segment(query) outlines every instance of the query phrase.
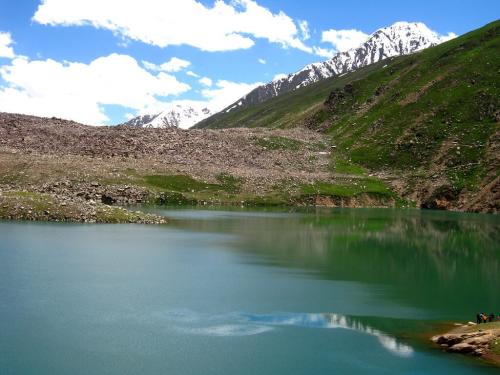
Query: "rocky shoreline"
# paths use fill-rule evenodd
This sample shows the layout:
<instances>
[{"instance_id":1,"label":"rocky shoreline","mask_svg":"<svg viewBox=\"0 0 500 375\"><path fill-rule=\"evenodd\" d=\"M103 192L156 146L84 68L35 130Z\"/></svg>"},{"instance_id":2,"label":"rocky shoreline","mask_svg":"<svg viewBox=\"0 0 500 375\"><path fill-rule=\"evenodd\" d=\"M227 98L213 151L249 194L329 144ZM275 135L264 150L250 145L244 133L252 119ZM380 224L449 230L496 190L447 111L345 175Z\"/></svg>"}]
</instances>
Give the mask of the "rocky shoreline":
<instances>
[{"instance_id":1,"label":"rocky shoreline","mask_svg":"<svg viewBox=\"0 0 500 375\"><path fill-rule=\"evenodd\" d=\"M164 217L139 211L132 211L123 207L106 204L119 202L123 204L134 202L130 200L119 201L117 196L107 194L97 195L91 195L79 192L75 194L47 193L40 189L33 189L32 191L22 190L0 190L0 219L11 220L93 223L127 223L150 224L164 224L168 221Z\"/></svg>"},{"instance_id":2,"label":"rocky shoreline","mask_svg":"<svg viewBox=\"0 0 500 375\"><path fill-rule=\"evenodd\" d=\"M496 322L477 325L475 323L469 322L468 324L462 325L460 324L447 333L433 336L431 340L443 350L450 353L457 353L472 356L479 357L500 367L500 322Z\"/></svg>"}]
</instances>

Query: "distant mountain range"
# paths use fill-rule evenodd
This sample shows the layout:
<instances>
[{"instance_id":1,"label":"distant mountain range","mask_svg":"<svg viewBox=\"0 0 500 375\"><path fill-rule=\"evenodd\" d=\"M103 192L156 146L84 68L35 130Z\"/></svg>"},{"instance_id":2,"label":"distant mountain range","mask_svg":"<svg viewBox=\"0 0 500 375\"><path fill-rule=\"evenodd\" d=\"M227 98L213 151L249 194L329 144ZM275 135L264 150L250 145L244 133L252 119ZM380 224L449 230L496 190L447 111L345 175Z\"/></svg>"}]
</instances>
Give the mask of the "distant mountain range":
<instances>
[{"instance_id":1,"label":"distant mountain range","mask_svg":"<svg viewBox=\"0 0 500 375\"><path fill-rule=\"evenodd\" d=\"M236 109L241 110L263 102L277 96L328 78L341 75L390 57L410 54L438 44L445 40L422 23L398 22L388 27L382 28L376 31L359 47L343 52L337 53L327 61L309 64L300 70L256 88L246 95L224 109L219 113L227 113ZM189 105L176 104L159 113L135 117L126 123L128 125L150 127L163 127L176 126L186 128L194 125L216 113L208 108L194 108Z\"/></svg>"},{"instance_id":2,"label":"distant mountain range","mask_svg":"<svg viewBox=\"0 0 500 375\"><path fill-rule=\"evenodd\" d=\"M220 112L229 112L234 109L242 109L265 101L286 92L292 91L330 77L341 75L390 57L410 54L438 44L445 40L422 23L397 22L391 26L377 30L359 47L343 52L337 53L327 61L309 64L302 69L285 77L276 79L269 83L258 87L245 96Z\"/></svg>"},{"instance_id":3,"label":"distant mountain range","mask_svg":"<svg viewBox=\"0 0 500 375\"><path fill-rule=\"evenodd\" d=\"M179 103L170 105L164 110L155 114L147 114L138 116L133 118L122 125L136 126L141 127L152 127L156 128L167 127L174 127L187 128L192 126L213 114L211 110L204 106L197 106L194 104Z\"/></svg>"}]
</instances>

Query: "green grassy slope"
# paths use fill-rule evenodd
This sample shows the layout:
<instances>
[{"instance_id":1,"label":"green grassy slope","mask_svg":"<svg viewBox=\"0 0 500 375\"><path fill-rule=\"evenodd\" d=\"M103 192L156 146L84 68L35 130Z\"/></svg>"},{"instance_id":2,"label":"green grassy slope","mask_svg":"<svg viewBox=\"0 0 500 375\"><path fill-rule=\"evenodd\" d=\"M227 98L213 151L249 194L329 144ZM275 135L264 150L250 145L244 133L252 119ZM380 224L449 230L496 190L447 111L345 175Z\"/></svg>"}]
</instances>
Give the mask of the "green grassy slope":
<instances>
[{"instance_id":1,"label":"green grassy slope","mask_svg":"<svg viewBox=\"0 0 500 375\"><path fill-rule=\"evenodd\" d=\"M364 168L369 171L389 173L404 178L404 186L400 187L401 193L412 197L426 207L440 206L439 200L452 201L457 205L466 196L469 204L480 195L498 210L499 161L500 81L500 21L496 21L482 28L420 53L388 60L341 77L324 81L273 99L258 106L208 119L200 127L254 126L283 127L302 125L331 134L335 150L332 154L333 168ZM489 192L482 191L489 184Z\"/></svg>"},{"instance_id":2,"label":"green grassy slope","mask_svg":"<svg viewBox=\"0 0 500 375\"><path fill-rule=\"evenodd\" d=\"M235 109L228 113L218 113L198 123L194 128L220 128L243 127L260 127L283 128L296 126L309 116L313 114L321 107L331 91L336 88L340 88L353 80L363 78L385 65L388 62L380 62L341 77L333 78L318 82L312 85L304 87L296 91L286 93L262 103L256 106L243 109Z\"/></svg>"},{"instance_id":3,"label":"green grassy slope","mask_svg":"<svg viewBox=\"0 0 500 375\"><path fill-rule=\"evenodd\" d=\"M428 165L431 160L436 164L445 163L447 174L456 189L472 188L485 173L484 159L488 144L498 129L500 98L500 21L486 27L416 55L400 59L384 69L378 70L364 79L352 83L352 95L348 95L345 90L334 96L334 103L329 103L313 117L312 126L319 126L326 118L328 122L328 130L341 150L347 150L352 161L372 169L387 169L414 170Z\"/></svg>"}]
</instances>

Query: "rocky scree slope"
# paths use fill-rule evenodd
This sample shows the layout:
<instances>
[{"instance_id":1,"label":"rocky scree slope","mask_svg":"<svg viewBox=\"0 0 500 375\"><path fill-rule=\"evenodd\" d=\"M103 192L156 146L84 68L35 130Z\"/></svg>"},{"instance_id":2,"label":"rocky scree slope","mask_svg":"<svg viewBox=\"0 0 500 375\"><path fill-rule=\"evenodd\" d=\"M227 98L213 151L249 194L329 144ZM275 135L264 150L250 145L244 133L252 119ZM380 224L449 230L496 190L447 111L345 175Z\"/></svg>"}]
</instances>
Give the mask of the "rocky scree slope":
<instances>
[{"instance_id":1,"label":"rocky scree slope","mask_svg":"<svg viewBox=\"0 0 500 375\"><path fill-rule=\"evenodd\" d=\"M109 212L108 208L116 204L126 205L151 202L163 204L211 204L264 205L315 204L315 185L320 182L331 189L337 189L336 200L322 201L323 204L389 206L394 204L396 197L381 181L346 175L333 175L329 168L329 142L325 135L303 128L284 130L250 129L210 130L184 130L175 128L99 127L87 126L59 119L0 113L0 217L9 218L96 221L112 221L143 220L135 217L124 218L118 210Z\"/></svg>"}]
</instances>

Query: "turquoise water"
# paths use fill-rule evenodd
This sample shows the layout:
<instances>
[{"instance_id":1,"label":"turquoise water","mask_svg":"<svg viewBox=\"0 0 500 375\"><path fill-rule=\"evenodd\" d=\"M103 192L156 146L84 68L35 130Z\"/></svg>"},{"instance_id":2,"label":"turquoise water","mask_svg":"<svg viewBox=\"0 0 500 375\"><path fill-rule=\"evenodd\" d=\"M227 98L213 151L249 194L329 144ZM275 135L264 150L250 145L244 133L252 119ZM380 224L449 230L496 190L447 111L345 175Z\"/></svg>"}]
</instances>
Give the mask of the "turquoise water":
<instances>
[{"instance_id":1,"label":"turquoise water","mask_svg":"<svg viewBox=\"0 0 500 375\"><path fill-rule=\"evenodd\" d=\"M480 310L500 312L500 220L494 216L435 212L376 210L330 210L288 213L284 212L201 210L156 210L175 219L169 226L56 224L0 222L0 374L449 374L494 374L499 370L469 358L442 353L416 337L415 333L433 329L438 321L468 321Z\"/></svg>"}]
</instances>

